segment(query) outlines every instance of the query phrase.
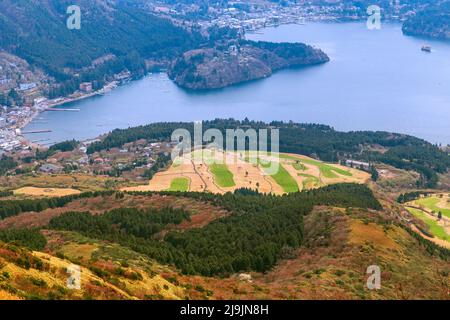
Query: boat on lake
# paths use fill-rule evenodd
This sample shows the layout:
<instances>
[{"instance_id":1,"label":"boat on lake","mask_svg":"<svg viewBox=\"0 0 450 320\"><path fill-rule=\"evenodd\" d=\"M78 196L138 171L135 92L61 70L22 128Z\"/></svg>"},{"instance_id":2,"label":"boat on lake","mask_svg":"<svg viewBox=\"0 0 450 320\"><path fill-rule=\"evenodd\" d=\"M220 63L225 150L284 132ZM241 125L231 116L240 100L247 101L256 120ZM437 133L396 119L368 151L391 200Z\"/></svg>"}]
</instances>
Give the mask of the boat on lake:
<instances>
[{"instance_id":1,"label":"boat on lake","mask_svg":"<svg viewBox=\"0 0 450 320\"><path fill-rule=\"evenodd\" d=\"M431 53L432 51L431 46L427 45L423 45L421 49L422 51Z\"/></svg>"}]
</instances>

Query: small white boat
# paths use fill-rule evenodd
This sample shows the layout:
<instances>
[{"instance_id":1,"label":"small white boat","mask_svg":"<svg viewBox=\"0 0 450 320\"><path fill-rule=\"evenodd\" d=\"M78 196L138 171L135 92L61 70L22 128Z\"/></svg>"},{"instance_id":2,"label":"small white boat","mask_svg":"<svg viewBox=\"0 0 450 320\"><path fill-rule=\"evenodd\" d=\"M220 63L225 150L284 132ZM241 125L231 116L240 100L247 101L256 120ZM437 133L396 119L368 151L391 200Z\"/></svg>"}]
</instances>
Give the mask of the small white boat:
<instances>
[{"instance_id":1,"label":"small white boat","mask_svg":"<svg viewBox=\"0 0 450 320\"><path fill-rule=\"evenodd\" d=\"M431 46L427 45L423 45L421 49L421 50L425 52L429 52L431 53L432 51Z\"/></svg>"}]
</instances>

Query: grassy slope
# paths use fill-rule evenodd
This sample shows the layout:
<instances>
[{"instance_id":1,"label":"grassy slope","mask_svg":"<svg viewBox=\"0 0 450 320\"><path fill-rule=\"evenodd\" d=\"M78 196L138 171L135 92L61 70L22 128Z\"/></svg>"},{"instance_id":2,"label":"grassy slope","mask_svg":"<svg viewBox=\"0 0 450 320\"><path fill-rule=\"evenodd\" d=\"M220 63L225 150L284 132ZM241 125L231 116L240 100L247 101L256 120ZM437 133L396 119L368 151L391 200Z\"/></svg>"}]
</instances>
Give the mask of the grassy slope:
<instances>
[{"instance_id":1,"label":"grassy slope","mask_svg":"<svg viewBox=\"0 0 450 320\"><path fill-rule=\"evenodd\" d=\"M327 178L335 178L339 177L335 174L337 173L342 175L351 177L352 175L349 171L333 166L332 165L310 159L300 158L293 156L283 154L279 154L281 158L291 160L300 161L300 163L304 163L312 165L318 167L322 175Z\"/></svg>"},{"instance_id":2,"label":"grassy slope","mask_svg":"<svg viewBox=\"0 0 450 320\"><path fill-rule=\"evenodd\" d=\"M297 183L283 166L280 163L279 168L279 169L277 173L271 176L283 189L286 193L296 192L300 191Z\"/></svg>"},{"instance_id":3,"label":"grassy slope","mask_svg":"<svg viewBox=\"0 0 450 320\"><path fill-rule=\"evenodd\" d=\"M303 177L306 179L303 179L303 189L309 189L313 188L318 187L320 186L320 182L319 178L315 177L316 176L300 173L298 175Z\"/></svg>"},{"instance_id":4,"label":"grassy slope","mask_svg":"<svg viewBox=\"0 0 450 320\"><path fill-rule=\"evenodd\" d=\"M438 203L442 200L436 197L430 197L428 198L419 199L415 201L418 205L422 205L427 208L433 211L437 212L441 211L443 215L448 217L449 219L450 217L450 209L448 208L442 208L438 206Z\"/></svg>"},{"instance_id":5,"label":"grassy slope","mask_svg":"<svg viewBox=\"0 0 450 320\"><path fill-rule=\"evenodd\" d=\"M447 241L450 241L450 235L448 235L444 228L437 223L436 219L431 218L430 216L426 214L422 211L414 208L407 208L407 210L417 218L421 220L429 227L429 231L435 236L440 239Z\"/></svg>"},{"instance_id":6,"label":"grassy slope","mask_svg":"<svg viewBox=\"0 0 450 320\"><path fill-rule=\"evenodd\" d=\"M274 174L270 174L270 176L274 179L277 184L281 186L284 192L289 193L293 192L297 192L299 191L299 187L296 181L283 166L280 162L277 172ZM268 168L272 167L272 163L269 161L258 158L258 162L262 169Z\"/></svg>"},{"instance_id":7,"label":"grassy slope","mask_svg":"<svg viewBox=\"0 0 450 320\"><path fill-rule=\"evenodd\" d=\"M214 175L214 179L218 186L226 188L227 187L231 187L235 186L235 181L234 183L233 175L225 164L213 164L209 166L210 172Z\"/></svg>"},{"instance_id":8,"label":"grassy slope","mask_svg":"<svg viewBox=\"0 0 450 320\"><path fill-rule=\"evenodd\" d=\"M50 254L34 253L0 244L0 297L8 298L121 299L183 299L187 297L191 299L401 299L448 299L450 267L448 263L428 254L408 232L388 221L385 215L355 209L349 210L321 207L305 217L305 244L301 249L291 252L272 270L265 274L252 273L253 282L239 281L236 277L220 278L210 278L180 275L176 270L160 265L133 251L115 244L90 239L73 232L45 232L49 242L47 249ZM65 289L66 269L72 263L82 265L82 291L72 291ZM382 271L382 290L371 291L366 288L366 267L374 264L379 265ZM37 270L34 264L29 270L20 265L19 261L34 256L45 265L42 270ZM133 273L139 273L143 278L133 279Z\"/></svg>"},{"instance_id":9,"label":"grassy slope","mask_svg":"<svg viewBox=\"0 0 450 320\"><path fill-rule=\"evenodd\" d=\"M171 185L168 191L169 191L178 192L176 191L183 192L188 191L189 187L189 179L185 178L176 178L172 180Z\"/></svg>"},{"instance_id":10,"label":"grassy slope","mask_svg":"<svg viewBox=\"0 0 450 320\"><path fill-rule=\"evenodd\" d=\"M10 294L12 299L92 299L109 300L124 299L128 300L139 299L179 299L183 297L183 289L169 282L158 274L161 270L148 259L126 248L89 239L74 233L47 234L48 239L55 241L49 245L50 254L29 251L0 243L0 264L1 268L0 285L0 296ZM67 277L67 269L72 263L81 267L81 290L69 290L66 285ZM36 262L30 269L19 262L25 260L30 260Z\"/></svg>"}]
</instances>

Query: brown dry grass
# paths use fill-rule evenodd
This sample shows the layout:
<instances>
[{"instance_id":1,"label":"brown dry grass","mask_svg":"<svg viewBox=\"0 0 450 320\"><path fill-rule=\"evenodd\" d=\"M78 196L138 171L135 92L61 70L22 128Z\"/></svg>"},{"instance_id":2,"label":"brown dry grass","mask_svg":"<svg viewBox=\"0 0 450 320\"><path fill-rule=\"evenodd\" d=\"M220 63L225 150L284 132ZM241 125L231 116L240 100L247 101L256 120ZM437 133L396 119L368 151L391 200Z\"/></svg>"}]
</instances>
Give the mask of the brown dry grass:
<instances>
[{"instance_id":1,"label":"brown dry grass","mask_svg":"<svg viewBox=\"0 0 450 320\"><path fill-rule=\"evenodd\" d=\"M1 301L10 300L21 300L20 298L6 291L0 290L0 299Z\"/></svg>"},{"instance_id":2,"label":"brown dry grass","mask_svg":"<svg viewBox=\"0 0 450 320\"><path fill-rule=\"evenodd\" d=\"M67 187L79 190L83 192L88 191L99 191L123 186L124 185L130 185L130 182L120 178L112 178L104 176L96 176L85 174L57 174L53 175L41 174L25 174L27 175L6 176L0 177L0 183L1 189L5 189L10 190L25 187L48 188L67 188Z\"/></svg>"},{"instance_id":3,"label":"brown dry grass","mask_svg":"<svg viewBox=\"0 0 450 320\"><path fill-rule=\"evenodd\" d=\"M396 250L399 248L398 244L394 242L391 238L387 237L386 233L380 226L373 223L368 223L366 224L358 220L356 220L351 222L350 228L351 230L349 240L350 244L360 245L364 245L369 241L375 245L381 247L388 249Z\"/></svg>"},{"instance_id":4,"label":"brown dry grass","mask_svg":"<svg viewBox=\"0 0 450 320\"><path fill-rule=\"evenodd\" d=\"M80 194L81 193L79 190L68 188L44 188L28 187L24 187L14 191L15 196L16 195L22 195L36 197L62 197L64 196Z\"/></svg>"}]
</instances>

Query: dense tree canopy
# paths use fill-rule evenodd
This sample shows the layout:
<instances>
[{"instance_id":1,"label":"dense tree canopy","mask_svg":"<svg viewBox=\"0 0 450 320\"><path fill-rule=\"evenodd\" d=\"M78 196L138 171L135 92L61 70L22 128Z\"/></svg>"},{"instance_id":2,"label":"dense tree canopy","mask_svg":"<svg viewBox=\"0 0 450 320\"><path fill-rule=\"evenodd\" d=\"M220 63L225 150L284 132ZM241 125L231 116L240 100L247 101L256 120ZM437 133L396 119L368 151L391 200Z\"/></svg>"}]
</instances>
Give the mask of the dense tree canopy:
<instances>
[{"instance_id":1,"label":"dense tree canopy","mask_svg":"<svg viewBox=\"0 0 450 320\"><path fill-rule=\"evenodd\" d=\"M26 247L32 250L43 250L47 243L46 238L36 229L28 230L30 229L10 229L6 230L0 230L0 241L10 243L14 243L18 245Z\"/></svg>"}]
</instances>

